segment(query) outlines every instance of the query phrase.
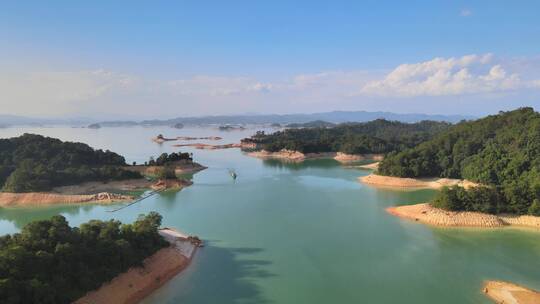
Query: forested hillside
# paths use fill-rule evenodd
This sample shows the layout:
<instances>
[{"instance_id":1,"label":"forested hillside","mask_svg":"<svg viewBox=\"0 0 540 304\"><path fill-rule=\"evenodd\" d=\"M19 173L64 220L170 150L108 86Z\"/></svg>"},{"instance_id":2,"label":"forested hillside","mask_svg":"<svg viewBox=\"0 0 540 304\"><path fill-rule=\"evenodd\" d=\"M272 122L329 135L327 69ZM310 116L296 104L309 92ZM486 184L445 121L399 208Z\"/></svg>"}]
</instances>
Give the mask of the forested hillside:
<instances>
[{"instance_id":1,"label":"forested hillside","mask_svg":"<svg viewBox=\"0 0 540 304\"><path fill-rule=\"evenodd\" d=\"M49 304L58 303L70 303L133 266L139 266L143 260L168 244L157 232L161 222L161 216L154 212L146 216L141 216L132 224L122 224L116 220L103 221L95 220L82 224L80 228L70 227L63 216L57 215L48 220L36 221L25 226L20 233L0 237L0 303L10 304L37 303Z\"/></svg>"},{"instance_id":2,"label":"forested hillside","mask_svg":"<svg viewBox=\"0 0 540 304\"><path fill-rule=\"evenodd\" d=\"M432 139L413 148L389 154L380 165L378 173L385 175L404 177L442 177L466 179L488 185L487 189L478 189L467 191L457 188L443 190L435 202L436 206L454 210L475 210L493 213L508 212L520 214L540 214L540 115L531 108L522 108L509 112L503 112L482 119L460 123L439 134Z\"/></svg>"},{"instance_id":3,"label":"forested hillside","mask_svg":"<svg viewBox=\"0 0 540 304\"><path fill-rule=\"evenodd\" d=\"M4 192L19 192L46 191L55 186L80 183L80 182L97 180L101 181L141 177L138 173L124 170L125 160L122 156L110 151L95 150L83 143L63 142L57 139L31 134L25 134L21 136L7 139L0 139L0 186Z\"/></svg>"},{"instance_id":4,"label":"forested hillside","mask_svg":"<svg viewBox=\"0 0 540 304\"><path fill-rule=\"evenodd\" d=\"M270 134L266 134L259 132L245 141L255 143L261 149L273 152L285 149L307 153L330 152L341 152L350 154L383 153L399 150L414 146L433 137L437 133L448 128L451 124L443 122L425 121L410 124L379 119L365 123L347 123L328 128L313 128L287 129Z\"/></svg>"}]
</instances>

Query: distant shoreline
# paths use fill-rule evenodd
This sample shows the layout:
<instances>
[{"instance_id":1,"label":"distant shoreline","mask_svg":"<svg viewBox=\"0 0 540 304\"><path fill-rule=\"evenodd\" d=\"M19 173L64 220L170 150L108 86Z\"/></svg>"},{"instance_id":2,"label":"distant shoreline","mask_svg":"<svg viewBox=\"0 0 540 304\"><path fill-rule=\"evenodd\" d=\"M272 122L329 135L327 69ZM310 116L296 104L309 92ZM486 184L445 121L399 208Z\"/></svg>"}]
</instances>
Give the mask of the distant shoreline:
<instances>
[{"instance_id":1,"label":"distant shoreline","mask_svg":"<svg viewBox=\"0 0 540 304\"><path fill-rule=\"evenodd\" d=\"M491 228L510 227L508 226L535 228L540 230L540 216L499 214L497 215L478 212L462 211L449 211L434 207L427 203L420 204L390 207L385 210L391 214L398 217L407 219L434 226L447 227L470 227Z\"/></svg>"},{"instance_id":2,"label":"distant shoreline","mask_svg":"<svg viewBox=\"0 0 540 304\"><path fill-rule=\"evenodd\" d=\"M264 150L259 151L246 153L249 157L250 156L263 159L279 159L296 162L299 162L310 159L334 159L340 162L344 163L355 162L365 160L382 160L383 156L382 154L348 154L340 152L332 152L310 153L303 153L296 151L287 150L283 150L276 152L271 152Z\"/></svg>"}]
</instances>

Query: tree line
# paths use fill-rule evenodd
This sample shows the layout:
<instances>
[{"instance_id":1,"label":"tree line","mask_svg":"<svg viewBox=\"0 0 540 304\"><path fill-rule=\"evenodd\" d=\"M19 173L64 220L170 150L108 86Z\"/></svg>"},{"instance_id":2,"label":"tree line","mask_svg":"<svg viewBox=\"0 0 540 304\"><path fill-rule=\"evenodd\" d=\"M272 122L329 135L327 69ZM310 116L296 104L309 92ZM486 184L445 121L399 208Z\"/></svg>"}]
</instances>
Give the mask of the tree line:
<instances>
[{"instance_id":1,"label":"tree line","mask_svg":"<svg viewBox=\"0 0 540 304\"><path fill-rule=\"evenodd\" d=\"M513 111L504 112L474 121L462 122L438 134L434 138L409 149L389 153L379 166L378 174L402 177L440 177L466 179L486 185L476 189L449 188L440 192L433 205L451 210L465 210L495 213L506 212L516 214L529 214L540 215L540 132L540 115L531 108L521 108Z\"/></svg>"},{"instance_id":2,"label":"tree line","mask_svg":"<svg viewBox=\"0 0 540 304\"><path fill-rule=\"evenodd\" d=\"M258 148L272 152L284 149L307 153L334 152L341 152L349 154L386 153L393 151L399 151L416 145L431 138L436 134L450 127L450 124L445 122L423 121L416 123L405 123L379 119L370 122L360 123L345 123L330 127L322 127L287 129L270 134L258 132L250 138L244 139L243 142L256 144Z\"/></svg>"},{"instance_id":3,"label":"tree line","mask_svg":"<svg viewBox=\"0 0 540 304\"><path fill-rule=\"evenodd\" d=\"M8 304L37 303L41 304L70 303L79 298L132 267L141 265L143 260L168 244L157 232L163 218L158 213L152 212L145 216L141 215L133 224L123 224L116 220L103 221L99 220L92 220L78 227L71 227L63 216L57 215L48 220L35 221L28 224L18 233L0 237L0 302Z\"/></svg>"},{"instance_id":4,"label":"tree line","mask_svg":"<svg viewBox=\"0 0 540 304\"><path fill-rule=\"evenodd\" d=\"M139 173L122 169L126 165L124 157L108 150L95 150L86 144L73 142L65 142L53 138L32 134L25 134L21 136L0 140L0 185L3 192L22 192L47 191L56 186L80 183L86 181L97 181L116 180L141 177Z\"/></svg>"}]
</instances>

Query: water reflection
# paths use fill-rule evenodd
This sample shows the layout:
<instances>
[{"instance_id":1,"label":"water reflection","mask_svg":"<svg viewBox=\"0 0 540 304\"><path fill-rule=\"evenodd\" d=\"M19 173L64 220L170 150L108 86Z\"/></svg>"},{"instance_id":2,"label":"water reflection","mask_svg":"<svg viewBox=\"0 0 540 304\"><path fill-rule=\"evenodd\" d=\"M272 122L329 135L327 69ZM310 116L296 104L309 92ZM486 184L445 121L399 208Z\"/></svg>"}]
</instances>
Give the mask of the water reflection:
<instances>
[{"instance_id":1,"label":"water reflection","mask_svg":"<svg viewBox=\"0 0 540 304\"><path fill-rule=\"evenodd\" d=\"M248 303L269 303L269 300L264 298L259 287L254 281L277 276L266 269L273 263L268 260L253 258L264 249L247 247L235 248L226 248L218 246L216 242L209 242L207 246L201 249L197 254L193 263L186 272L172 280L154 294L141 303Z\"/></svg>"}]
</instances>

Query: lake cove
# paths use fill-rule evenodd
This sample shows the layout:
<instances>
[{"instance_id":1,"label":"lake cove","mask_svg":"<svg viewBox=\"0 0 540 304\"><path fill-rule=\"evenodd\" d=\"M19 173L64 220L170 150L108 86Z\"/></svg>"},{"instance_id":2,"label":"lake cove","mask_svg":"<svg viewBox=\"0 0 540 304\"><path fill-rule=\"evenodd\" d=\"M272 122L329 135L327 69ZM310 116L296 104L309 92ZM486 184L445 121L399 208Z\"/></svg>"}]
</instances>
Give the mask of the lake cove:
<instances>
[{"instance_id":1,"label":"lake cove","mask_svg":"<svg viewBox=\"0 0 540 304\"><path fill-rule=\"evenodd\" d=\"M78 225L91 219L117 219L123 222L133 222L139 214L155 211L163 215L163 225L196 235L208 242L200 249L188 268L147 298L142 303L386 303L426 303L492 303L481 291L486 280L508 281L536 290L540 289L540 232L517 229L436 228L392 216L384 210L389 207L426 202L433 198L435 190L399 191L368 186L358 182L358 177L368 175L371 171L348 168L331 159L311 160L300 163L285 163L278 160L263 160L246 156L239 149L201 150L189 147L171 147L183 141L159 144L151 140L157 133L169 138L181 136L201 137L220 136L222 140L200 141L209 144L237 143L257 130L220 132L215 129L118 127L93 129L55 128L0 128L0 137L12 137L28 132L87 143L94 148L109 149L125 156L128 163L135 161L142 162L163 152L193 152L195 161L209 168L192 176L193 185L178 192L168 191L113 213L107 211L123 205L71 205L34 208L0 209L0 233L13 233L32 220L48 218L56 213L65 216L71 225ZM234 181L228 173L231 169L239 175Z\"/></svg>"}]
</instances>

